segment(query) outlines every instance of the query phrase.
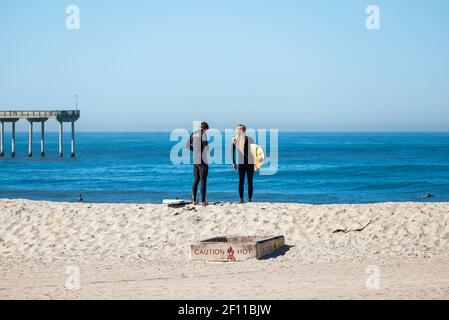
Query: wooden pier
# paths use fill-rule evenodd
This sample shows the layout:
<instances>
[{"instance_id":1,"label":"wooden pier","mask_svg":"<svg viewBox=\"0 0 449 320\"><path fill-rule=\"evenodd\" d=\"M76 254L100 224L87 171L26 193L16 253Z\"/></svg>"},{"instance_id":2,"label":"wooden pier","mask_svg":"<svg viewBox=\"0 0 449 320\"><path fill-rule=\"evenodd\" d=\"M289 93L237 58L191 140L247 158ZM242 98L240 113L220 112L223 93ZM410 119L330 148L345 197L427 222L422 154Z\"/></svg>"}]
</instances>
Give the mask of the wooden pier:
<instances>
[{"instance_id":1,"label":"wooden pier","mask_svg":"<svg viewBox=\"0 0 449 320\"><path fill-rule=\"evenodd\" d=\"M52 118L56 119L59 123L59 157L63 158L63 123L71 123L71 157L75 158L75 123L80 117L80 110L67 110L45 111L35 111L0 111L0 157L4 157L5 153L4 142L4 137L5 123L11 123L12 130L11 153L11 157L15 158L16 152L16 122L22 119L28 120L29 124L29 139L28 156L33 157L33 131L34 123L41 123L41 132L40 153L43 158L45 155L45 122Z\"/></svg>"}]
</instances>

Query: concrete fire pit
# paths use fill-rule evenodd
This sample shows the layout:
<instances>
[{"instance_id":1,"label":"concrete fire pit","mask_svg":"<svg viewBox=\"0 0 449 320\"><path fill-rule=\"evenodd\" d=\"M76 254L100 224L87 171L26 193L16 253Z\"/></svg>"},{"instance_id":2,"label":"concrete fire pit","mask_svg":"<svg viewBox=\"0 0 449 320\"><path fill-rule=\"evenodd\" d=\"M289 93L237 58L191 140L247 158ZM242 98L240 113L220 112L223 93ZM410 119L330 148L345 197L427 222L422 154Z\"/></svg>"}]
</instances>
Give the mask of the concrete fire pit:
<instances>
[{"instance_id":1,"label":"concrete fire pit","mask_svg":"<svg viewBox=\"0 0 449 320\"><path fill-rule=\"evenodd\" d=\"M190 245L190 252L191 260L213 261L220 262L231 262L242 261L255 258L260 259L285 245L285 236L267 237L243 236L237 236L235 237L218 237L205 240Z\"/></svg>"}]
</instances>

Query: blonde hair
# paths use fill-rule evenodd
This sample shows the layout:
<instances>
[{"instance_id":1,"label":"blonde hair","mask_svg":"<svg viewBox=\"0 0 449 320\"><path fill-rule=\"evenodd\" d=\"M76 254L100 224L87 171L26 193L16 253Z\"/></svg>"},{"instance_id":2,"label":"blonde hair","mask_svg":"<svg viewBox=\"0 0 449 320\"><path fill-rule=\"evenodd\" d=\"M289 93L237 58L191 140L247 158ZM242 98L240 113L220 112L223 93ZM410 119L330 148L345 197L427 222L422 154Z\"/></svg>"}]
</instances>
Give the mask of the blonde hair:
<instances>
[{"instance_id":1,"label":"blonde hair","mask_svg":"<svg viewBox=\"0 0 449 320\"><path fill-rule=\"evenodd\" d=\"M233 140L236 147L240 152L244 154L245 151L244 148L246 140L246 126L241 124L238 124L236 128L236 132L234 137Z\"/></svg>"}]
</instances>

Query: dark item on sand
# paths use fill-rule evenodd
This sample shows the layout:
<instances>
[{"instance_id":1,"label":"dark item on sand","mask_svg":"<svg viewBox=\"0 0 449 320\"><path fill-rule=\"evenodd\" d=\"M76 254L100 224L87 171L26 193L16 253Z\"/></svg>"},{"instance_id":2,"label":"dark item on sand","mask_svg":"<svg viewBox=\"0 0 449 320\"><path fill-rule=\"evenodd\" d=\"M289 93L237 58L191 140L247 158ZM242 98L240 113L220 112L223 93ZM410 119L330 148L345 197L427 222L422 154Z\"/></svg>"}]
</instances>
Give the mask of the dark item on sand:
<instances>
[{"instance_id":1,"label":"dark item on sand","mask_svg":"<svg viewBox=\"0 0 449 320\"><path fill-rule=\"evenodd\" d=\"M352 232L361 232L365 229L370 225L372 221L370 220L367 225L366 225L362 228L352 230L342 229L338 229L332 232L335 234L336 233L344 233L346 234Z\"/></svg>"},{"instance_id":2,"label":"dark item on sand","mask_svg":"<svg viewBox=\"0 0 449 320\"><path fill-rule=\"evenodd\" d=\"M193 203L191 202L193 201L185 200L180 200L177 198L175 199L167 199L163 200L163 204L169 205L167 206L169 207L176 208L180 208Z\"/></svg>"}]
</instances>

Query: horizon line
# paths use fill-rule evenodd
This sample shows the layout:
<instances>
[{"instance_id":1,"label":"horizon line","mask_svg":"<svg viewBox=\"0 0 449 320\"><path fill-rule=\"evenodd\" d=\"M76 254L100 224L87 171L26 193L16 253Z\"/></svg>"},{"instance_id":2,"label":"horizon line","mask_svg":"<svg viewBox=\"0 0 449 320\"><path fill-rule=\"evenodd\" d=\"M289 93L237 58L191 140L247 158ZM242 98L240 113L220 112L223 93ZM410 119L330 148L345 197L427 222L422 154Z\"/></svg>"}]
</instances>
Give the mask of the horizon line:
<instances>
[{"instance_id":1,"label":"horizon line","mask_svg":"<svg viewBox=\"0 0 449 320\"><path fill-rule=\"evenodd\" d=\"M277 129L273 128L269 129L261 128L262 130L264 129L268 131L274 129L284 133L412 133L416 134L423 133L449 133L449 129L447 130L400 130L396 131L390 130L307 130L285 129ZM173 130L168 131L166 130L126 130L111 131L113 130L76 130L76 133L169 133ZM15 133L24 133L28 134L28 130L20 130ZM59 133L59 131L55 130L47 131L45 133ZM235 130L230 128L229 129L219 129L220 132L230 129ZM5 130L5 134L12 132L9 130ZM176 128L172 130L181 129L185 129L183 128ZM69 133L71 132L65 131L63 133ZM189 133L192 130L188 129Z\"/></svg>"}]
</instances>

